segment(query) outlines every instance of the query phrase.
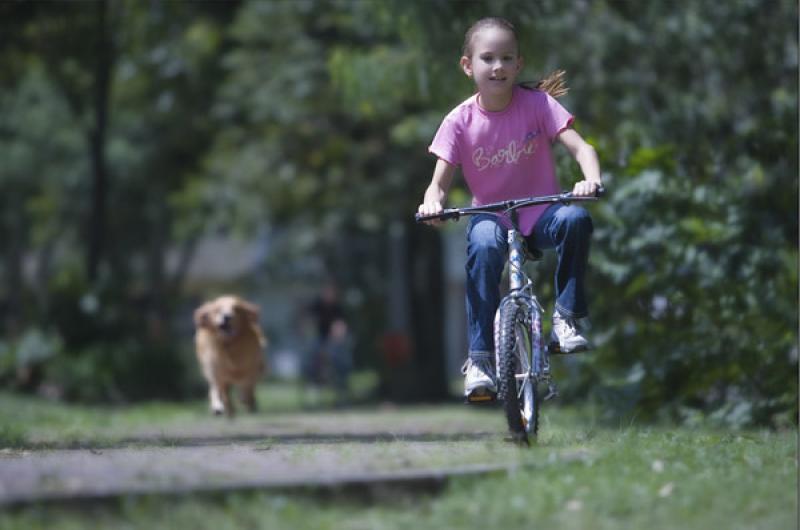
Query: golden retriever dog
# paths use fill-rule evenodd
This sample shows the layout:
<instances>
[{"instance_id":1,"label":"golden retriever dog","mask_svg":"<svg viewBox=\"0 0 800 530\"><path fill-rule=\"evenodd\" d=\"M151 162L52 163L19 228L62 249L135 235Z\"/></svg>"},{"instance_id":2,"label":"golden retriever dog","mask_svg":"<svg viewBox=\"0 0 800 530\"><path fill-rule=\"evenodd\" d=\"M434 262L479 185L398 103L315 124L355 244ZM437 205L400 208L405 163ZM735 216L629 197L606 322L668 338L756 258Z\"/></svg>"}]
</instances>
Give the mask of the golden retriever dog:
<instances>
[{"instance_id":1,"label":"golden retriever dog","mask_svg":"<svg viewBox=\"0 0 800 530\"><path fill-rule=\"evenodd\" d=\"M226 295L207 302L196 309L194 313L196 354L204 376L209 385L210 410L216 415L225 414L232 418L235 411L230 395L231 386L237 386L242 400L250 411L256 411L255 386L265 373L263 352L267 345L267 340L259 324L259 307L236 296Z\"/></svg>"}]
</instances>

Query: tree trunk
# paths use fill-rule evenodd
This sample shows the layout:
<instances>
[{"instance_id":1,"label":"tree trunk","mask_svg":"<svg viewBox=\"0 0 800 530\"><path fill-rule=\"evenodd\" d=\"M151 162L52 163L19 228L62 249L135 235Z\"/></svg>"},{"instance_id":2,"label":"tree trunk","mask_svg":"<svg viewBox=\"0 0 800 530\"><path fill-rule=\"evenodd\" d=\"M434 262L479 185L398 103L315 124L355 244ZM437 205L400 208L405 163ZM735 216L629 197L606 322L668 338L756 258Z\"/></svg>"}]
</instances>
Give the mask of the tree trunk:
<instances>
[{"instance_id":1,"label":"tree trunk","mask_svg":"<svg viewBox=\"0 0 800 530\"><path fill-rule=\"evenodd\" d=\"M168 333L164 323L168 321L168 305L172 295L167 293L166 265L165 261L168 244L168 236L167 229L169 225L167 208L163 201L164 193L157 193L154 199L159 204L154 204L154 218L149 222L150 242L149 246L148 273L149 292L147 298L147 322L148 338L154 342L162 342L167 339Z\"/></svg>"},{"instance_id":2,"label":"tree trunk","mask_svg":"<svg viewBox=\"0 0 800 530\"><path fill-rule=\"evenodd\" d=\"M418 398L425 401L445 400L448 396L448 385L446 373L445 329L444 312L444 278L441 234L440 231L418 226L411 222L409 226L409 250L408 255L411 265L412 275L410 288L411 292L412 321L415 351L416 379L420 386Z\"/></svg>"},{"instance_id":3,"label":"tree trunk","mask_svg":"<svg viewBox=\"0 0 800 530\"><path fill-rule=\"evenodd\" d=\"M107 1L101 0L95 4L97 18L96 23L97 35L95 73L94 78L94 125L88 135L91 168L92 172L91 199L87 230L87 277L91 285L97 280L99 267L105 253L107 218L108 177L105 152L112 62L113 60L107 20Z\"/></svg>"},{"instance_id":4,"label":"tree trunk","mask_svg":"<svg viewBox=\"0 0 800 530\"><path fill-rule=\"evenodd\" d=\"M15 338L22 332L22 317L21 313L23 309L22 293L23 277L22 273L25 235L25 221L22 216L21 205L17 202L8 201L6 213L9 238L6 242L6 255L7 299L5 305L8 309L4 324L4 333L7 338Z\"/></svg>"},{"instance_id":5,"label":"tree trunk","mask_svg":"<svg viewBox=\"0 0 800 530\"><path fill-rule=\"evenodd\" d=\"M388 280L390 284L387 305L389 328L382 341L382 363L380 391L383 398L398 402L440 401L448 397L444 340L442 251L439 232L428 228L403 223L402 230L390 230Z\"/></svg>"}]
</instances>

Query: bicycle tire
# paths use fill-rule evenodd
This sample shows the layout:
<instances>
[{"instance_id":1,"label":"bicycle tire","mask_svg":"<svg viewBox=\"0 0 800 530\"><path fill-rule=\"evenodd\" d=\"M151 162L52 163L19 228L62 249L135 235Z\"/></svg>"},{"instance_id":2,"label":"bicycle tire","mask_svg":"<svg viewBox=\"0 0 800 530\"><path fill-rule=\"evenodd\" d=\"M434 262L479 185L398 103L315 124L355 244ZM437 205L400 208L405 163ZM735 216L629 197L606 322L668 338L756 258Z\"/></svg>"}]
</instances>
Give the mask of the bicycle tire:
<instances>
[{"instance_id":1,"label":"bicycle tire","mask_svg":"<svg viewBox=\"0 0 800 530\"><path fill-rule=\"evenodd\" d=\"M538 433L539 411L539 398L536 383L533 379L518 379L517 374L530 372L529 367L532 360L530 329L526 324L530 320L527 315L528 309L515 303L504 303L500 306L497 322L499 329L497 344L498 398L502 400L509 431L513 441L523 444L529 444L528 436L536 437Z\"/></svg>"}]
</instances>

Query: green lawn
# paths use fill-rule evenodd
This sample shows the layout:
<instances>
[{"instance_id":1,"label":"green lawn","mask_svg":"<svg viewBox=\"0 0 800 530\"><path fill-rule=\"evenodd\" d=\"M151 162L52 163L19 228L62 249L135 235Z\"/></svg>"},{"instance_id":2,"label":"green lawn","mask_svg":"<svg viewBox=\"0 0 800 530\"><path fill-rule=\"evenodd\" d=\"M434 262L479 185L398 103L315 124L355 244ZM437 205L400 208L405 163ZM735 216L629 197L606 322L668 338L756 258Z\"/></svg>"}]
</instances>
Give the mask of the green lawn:
<instances>
[{"instance_id":1,"label":"green lawn","mask_svg":"<svg viewBox=\"0 0 800 530\"><path fill-rule=\"evenodd\" d=\"M0 529L122 528L221 529L231 528L322 529L498 528L611 529L797 529L797 432L727 431L701 427L691 428L629 424L612 426L597 423L586 411L549 407L543 411L541 437L531 449L520 449L515 457L522 465L517 472L478 479L453 479L441 494L404 492L370 501L346 496L252 493L240 493L214 497L202 496L128 498L112 504L72 507L43 506L31 507L0 514ZM4 395L0 395L0 446L30 447L33 438L57 445L58 432L75 443L110 444L142 427L195 421L205 414L205 404L154 404L121 409L109 414L107 409L71 407ZM436 408L410 411L410 417L430 415L425 421L436 420ZM498 449L495 443L482 442L488 451Z\"/></svg>"},{"instance_id":2,"label":"green lawn","mask_svg":"<svg viewBox=\"0 0 800 530\"><path fill-rule=\"evenodd\" d=\"M112 445L146 430L156 430L160 427L176 428L194 425L210 417L207 400L203 398L195 401L181 403L156 401L132 406L95 406L69 405L37 398L23 397L9 393L0 392L0 448L24 449L33 448L100 446ZM289 414L301 411L329 408L336 404L335 394L328 388L313 392L292 383L271 382L257 387L257 398L260 414ZM375 384L370 374L357 374L351 385L351 391L356 401L362 400ZM240 423L252 420L239 403L238 408Z\"/></svg>"}]
</instances>

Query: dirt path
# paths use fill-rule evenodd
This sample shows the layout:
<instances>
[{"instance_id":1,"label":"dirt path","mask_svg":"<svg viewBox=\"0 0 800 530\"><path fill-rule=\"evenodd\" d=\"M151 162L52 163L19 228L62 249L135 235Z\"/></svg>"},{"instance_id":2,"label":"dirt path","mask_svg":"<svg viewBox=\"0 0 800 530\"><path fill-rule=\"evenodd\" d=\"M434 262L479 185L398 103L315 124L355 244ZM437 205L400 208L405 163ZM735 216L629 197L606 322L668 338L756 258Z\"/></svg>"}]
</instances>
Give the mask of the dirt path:
<instances>
[{"instance_id":1,"label":"dirt path","mask_svg":"<svg viewBox=\"0 0 800 530\"><path fill-rule=\"evenodd\" d=\"M0 451L0 505L12 505L38 501L109 498L121 495L202 491L222 491L257 488L339 488L365 484L380 485L405 483L414 486L435 486L453 474L480 473L513 469L523 464L520 450L504 441L504 430L500 414L432 407L410 410L376 409L320 413L243 417L232 421L211 418L128 433L123 437L106 443L88 441L82 449L59 448L51 442L48 450Z\"/></svg>"}]
</instances>

